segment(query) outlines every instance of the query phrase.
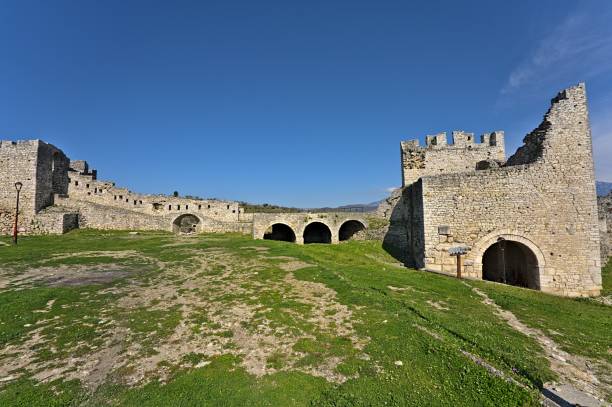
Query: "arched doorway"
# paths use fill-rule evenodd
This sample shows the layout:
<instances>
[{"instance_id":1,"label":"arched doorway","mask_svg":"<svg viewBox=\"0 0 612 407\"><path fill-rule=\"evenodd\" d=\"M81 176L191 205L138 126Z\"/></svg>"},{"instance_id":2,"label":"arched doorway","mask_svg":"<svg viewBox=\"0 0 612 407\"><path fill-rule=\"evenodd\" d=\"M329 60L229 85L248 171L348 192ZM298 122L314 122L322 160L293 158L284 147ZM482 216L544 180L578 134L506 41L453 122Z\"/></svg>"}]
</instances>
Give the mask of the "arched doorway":
<instances>
[{"instance_id":1,"label":"arched doorway","mask_svg":"<svg viewBox=\"0 0 612 407\"><path fill-rule=\"evenodd\" d=\"M339 241L343 241L351 239L355 234L366 229L365 225L359 221L355 220L348 220L342 224L339 230Z\"/></svg>"},{"instance_id":2,"label":"arched doorway","mask_svg":"<svg viewBox=\"0 0 612 407\"><path fill-rule=\"evenodd\" d=\"M308 224L304 230L303 236L305 244L314 243L331 243L331 231L328 226L323 223L319 222L313 222Z\"/></svg>"},{"instance_id":3,"label":"arched doorway","mask_svg":"<svg viewBox=\"0 0 612 407\"><path fill-rule=\"evenodd\" d=\"M175 233L188 234L196 233L200 231L200 220L197 216L190 214L184 214L175 219L173 223L173 230Z\"/></svg>"},{"instance_id":4,"label":"arched doorway","mask_svg":"<svg viewBox=\"0 0 612 407\"><path fill-rule=\"evenodd\" d=\"M485 251L482 258L482 272L483 279L532 289L540 289L539 278L539 269L537 257L529 247L522 243L515 241L500 238Z\"/></svg>"},{"instance_id":5,"label":"arched doorway","mask_svg":"<svg viewBox=\"0 0 612 407\"><path fill-rule=\"evenodd\" d=\"M291 242L295 242L296 238L295 234L292 228L285 224L280 223L276 223L269 227L264 234L264 239Z\"/></svg>"}]
</instances>

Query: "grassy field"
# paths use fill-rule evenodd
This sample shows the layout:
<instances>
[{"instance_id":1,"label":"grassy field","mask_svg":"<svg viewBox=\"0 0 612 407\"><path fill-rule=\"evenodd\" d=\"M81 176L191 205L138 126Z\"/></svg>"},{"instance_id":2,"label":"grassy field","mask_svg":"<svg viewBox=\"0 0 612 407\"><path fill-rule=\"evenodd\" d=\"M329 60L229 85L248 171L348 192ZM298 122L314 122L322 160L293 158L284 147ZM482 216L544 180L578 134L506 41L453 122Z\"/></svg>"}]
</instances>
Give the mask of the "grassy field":
<instances>
[{"instance_id":1,"label":"grassy field","mask_svg":"<svg viewBox=\"0 0 612 407\"><path fill-rule=\"evenodd\" d=\"M81 230L59 237L25 237L17 248L0 243L0 406L157 406L180 405L257 406L485 405L494 406L537 405L541 385L558 377L537 340L513 329L473 289L477 288L526 325L549 335L563 350L596 363L612 363L612 319L609 306L592 299L567 299L493 283L466 281L401 268L376 242L351 242L339 245L299 245L269 241L254 241L242 235L222 234L180 237L164 233L101 232ZM605 292L610 293L611 264L604 272Z\"/></svg>"}]
</instances>

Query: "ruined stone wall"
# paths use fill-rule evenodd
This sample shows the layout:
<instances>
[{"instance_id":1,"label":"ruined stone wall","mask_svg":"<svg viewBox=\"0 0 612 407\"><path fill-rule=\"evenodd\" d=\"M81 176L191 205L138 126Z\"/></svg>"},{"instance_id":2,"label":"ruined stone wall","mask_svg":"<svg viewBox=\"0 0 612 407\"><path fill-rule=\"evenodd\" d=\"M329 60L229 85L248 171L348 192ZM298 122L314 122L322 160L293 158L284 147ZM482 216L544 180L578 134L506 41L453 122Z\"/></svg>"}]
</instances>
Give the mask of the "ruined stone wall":
<instances>
[{"instance_id":1,"label":"ruined stone wall","mask_svg":"<svg viewBox=\"0 0 612 407\"><path fill-rule=\"evenodd\" d=\"M191 213L227 222L238 222L243 211L237 202L231 201L190 199L160 195L152 195L135 193L125 188L119 188L112 182L96 180L92 174L82 174L76 171L70 171L68 195L71 200L89 202L137 212L154 216L179 215L185 213Z\"/></svg>"},{"instance_id":2,"label":"ruined stone wall","mask_svg":"<svg viewBox=\"0 0 612 407\"><path fill-rule=\"evenodd\" d=\"M446 133L426 136L426 147L421 147L418 140L413 140L401 142L402 185L407 186L424 176L471 171L475 169L478 162L488 160L505 161L504 132L498 131L481 135L481 143L476 143L474 134L461 131L454 131L452 137L453 144L449 144Z\"/></svg>"},{"instance_id":3,"label":"ruined stone wall","mask_svg":"<svg viewBox=\"0 0 612 407\"><path fill-rule=\"evenodd\" d=\"M605 265L612 254L612 192L603 197L598 197L599 218L601 242L601 253L602 265Z\"/></svg>"},{"instance_id":4,"label":"ruined stone wall","mask_svg":"<svg viewBox=\"0 0 612 407\"><path fill-rule=\"evenodd\" d=\"M11 234L13 226L16 197L15 183L20 181L23 185L20 195L19 229L21 233L35 233L45 229L38 226L41 222L34 222L38 212L53 204L53 197L55 193L66 193L68 184L67 170L69 161L65 155L55 147L39 140L16 141L0 141L0 234Z\"/></svg>"},{"instance_id":5,"label":"ruined stone wall","mask_svg":"<svg viewBox=\"0 0 612 407\"><path fill-rule=\"evenodd\" d=\"M420 180L396 192L391 200L392 207L391 211L384 210L383 215L389 219L389 224L387 232L383 240L383 248L393 256L409 267L416 268L424 267L423 203L422 184Z\"/></svg>"},{"instance_id":6,"label":"ruined stone wall","mask_svg":"<svg viewBox=\"0 0 612 407\"><path fill-rule=\"evenodd\" d=\"M525 138L526 147L508 160L511 165L497 169L423 177L424 232L425 240L425 269L454 274L456 260L447 253L452 246L467 245L471 249L465 259L465 271L470 277L482 278L482 256L485 250L499 238L516 241L529 247L538 260L540 288L544 291L565 295L596 295L601 288L600 244L590 130L584 84L563 91L555 98L540 127Z\"/></svg>"},{"instance_id":7,"label":"ruined stone wall","mask_svg":"<svg viewBox=\"0 0 612 407\"><path fill-rule=\"evenodd\" d=\"M192 214L191 212L180 213L171 212L163 214L153 214L135 211L129 208L125 208L84 201L79 201L66 197L56 196L57 205L67 211L73 211L78 213L78 228L89 228L107 230L152 230L173 231L173 226L176 219L183 215ZM226 221L196 213L193 213L200 220L199 231L204 232L237 232L246 234L251 233L252 223L235 220Z\"/></svg>"},{"instance_id":8,"label":"ruined stone wall","mask_svg":"<svg viewBox=\"0 0 612 407\"><path fill-rule=\"evenodd\" d=\"M14 185L17 181L23 184L20 197L20 208L24 221L34 215L36 211L35 199L36 195L36 176L39 142L37 139L30 141L20 141L16 142L6 141L0 141L0 206L2 213L8 213L12 220L16 199L16 191Z\"/></svg>"},{"instance_id":9,"label":"ruined stone wall","mask_svg":"<svg viewBox=\"0 0 612 407\"><path fill-rule=\"evenodd\" d=\"M66 194L68 191L68 178L69 160L62 151L51 145L41 142L40 141L38 150L36 166L36 189L35 204L37 212L48 206L53 205L55 194Z\"/></svg>"}]
</instances>

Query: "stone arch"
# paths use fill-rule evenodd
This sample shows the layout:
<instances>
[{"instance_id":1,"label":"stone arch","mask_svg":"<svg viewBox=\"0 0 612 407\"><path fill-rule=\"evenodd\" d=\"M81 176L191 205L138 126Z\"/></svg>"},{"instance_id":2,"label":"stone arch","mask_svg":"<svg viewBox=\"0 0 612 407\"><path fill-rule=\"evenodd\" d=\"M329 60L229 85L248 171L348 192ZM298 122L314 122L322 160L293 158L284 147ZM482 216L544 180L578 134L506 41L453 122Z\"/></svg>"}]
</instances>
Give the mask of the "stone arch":
<instances>
[{"instance_id":1,"label":"stone arch","mask_svg":"<svg viewBox=\"0 0 612 407\"><path fill-rule=\"evenodd\" d=\"M539 247L531 240L521 235L509 232L511 233L493 233L480 240L474 247L472 256L474 261L475 271L479 273L480 277L485 280L495 281L539 290L541 289L541 278L545 269L545 258Z\"/></svg>"},{"instance_id":2,"label":"stone arch","mask_svg":"<svg viewBox=\"0 0 612 407\"><path fill-rule=\"evenodd\" d=\"M327 224L318 221L314 221L306 225L303 232L303 236L304 244L315 243L332 243L332 235L331 228Z\"/></svg>"},{"instance_id":3,"label":"stone arch","mask_svg":"<svg viewBox=\"0 0 612 407\"><path fill-rule=\"evenodd\" d=\"M183 214L174 219L173 224L173 232L183 234L189 234L198 233L201 231L202 223L199 217L193 214Z\"/></svg>"},{"instance_id":4,"label":"stone arch","mask_svg":"<svg viewBox=\"0 0 612 407\"><path fill-rule=\"evenodd\" d=\"M359 220L353 219L349 219L342 223L338 231L339 241L343 241L351 239L355 234L361 231L366 229L366 225Z\"/></svg>"},{"instance_id":5,"label":"stone arch","mask_svg":"<svg viewBox=\"0 0 612 407\"><path fill-rule=\"evenodd\" d=\"M262 239L270 240L274 240L290 242L296 243L296 235L292 227L286 224L281 222L271 224L265 231Z\"/></svg>"}]
</instances>

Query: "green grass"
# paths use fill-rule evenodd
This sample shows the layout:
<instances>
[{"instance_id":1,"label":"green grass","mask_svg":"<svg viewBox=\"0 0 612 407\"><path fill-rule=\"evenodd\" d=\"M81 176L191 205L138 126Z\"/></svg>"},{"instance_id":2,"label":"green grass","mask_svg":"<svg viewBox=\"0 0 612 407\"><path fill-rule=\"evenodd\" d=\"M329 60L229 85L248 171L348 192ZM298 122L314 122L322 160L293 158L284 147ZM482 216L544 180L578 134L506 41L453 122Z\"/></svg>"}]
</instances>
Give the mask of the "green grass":
<instances>
[{"instance_id":1,"label":"green grass","mask_svg":"<svg viewBox=\"0 0 612 407\"><path fill-rule=\"evenodd\" d=\"M21 379L0 384L0 405L163 406L171 405L270 406L486 405L491 406L538 405L538 387L555 377L537 342L509 328L466 284L451 278L392 266L393 261L376 242L351 242L340 245L298 245L269 241L255 241L237 234L209 234L183 241L183 246L165 246L176 243L178 238L167 233L145 232L135 235L119 232L80 230L61 236L23 237L18 247L0 247L0 263L16 271L47 264L83 266L114 263L133 269L131 277L103 284L72 287L47 287L40 283L17 291L9 287L0 291L0 346L17 345L26 341L37 326L44 326L41 332L48 340L36 350L36 358L57 362L101 344L95 328L109 320L130 331L132 339L151 352L170 335L181 321L189 323L192 336L215 332L216 337L229 342L228 353L210 358L196 351L183 355L184 365L169 366L172 373L168 383L152 380L142 386L127 386L116 371L93 393L89 392L77 381L58 381L41 385L27 372ZM266 365L280 371L256 378L244 369L242 357L229 352L236 349L232 331L212 322L212 310L203 308L186 317L179 307L159 308L165 300L155 298L150 307L119 308L115 305L122 297L114 291L135 283L143 291L160 279L177 284L185 278L173 271L177 267L193 267L193 276L213 279L210 286L179 290L177 296L215 294L215 287L222 289L225 266L218 265L202 271L193 265L199 250L224 250L236 264L254 264L260 254L245 247L268 247L267 256L288 256L313 265L293 272L298 280L317 282L335 291L335 301L350 307L354 329L359 338L367 338L364 350L358 350L348 338L331 334L309 319L316 310L281 287L287 273L278 267L282 260L263 261L256 274L248 266L230 272L251 295L233 291L214 298L222 304L244 303L255 311L252 319L243 323L248 330L265 320L279 332L301 336L291 350L301 355L294 369L284 369L288 355L279 349L268 357ZM609 308L594 301L562 298L522 289L483 282L471 282L482 289L503 308L513 311L525 324L544 330L568 351L595 359L610 360L611 325ZM334 358L342 360L334 371L349 378L340 385L304 372ZM524 388L493 376L464 356L462 350L478 356L520 382ZM53 255L93 251L133 251L142 255L119 260L110 256L76 256L53 260ZM610 293L611 264L604 271L604 292ZM48 313L39 313L50 301L55 300ZM444 305L445 311L431 305L432 300ZM192 367L203 361L211 362L201 368ZM331 318L334 311L324 310L323 315ZM167 265L159 270L158 261Z\"/></svg>"}]
</instances>

